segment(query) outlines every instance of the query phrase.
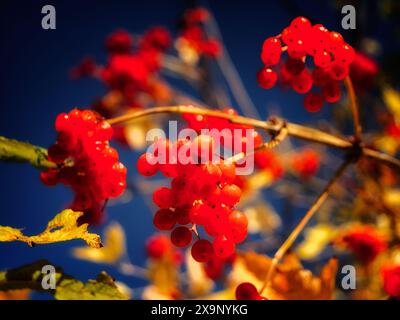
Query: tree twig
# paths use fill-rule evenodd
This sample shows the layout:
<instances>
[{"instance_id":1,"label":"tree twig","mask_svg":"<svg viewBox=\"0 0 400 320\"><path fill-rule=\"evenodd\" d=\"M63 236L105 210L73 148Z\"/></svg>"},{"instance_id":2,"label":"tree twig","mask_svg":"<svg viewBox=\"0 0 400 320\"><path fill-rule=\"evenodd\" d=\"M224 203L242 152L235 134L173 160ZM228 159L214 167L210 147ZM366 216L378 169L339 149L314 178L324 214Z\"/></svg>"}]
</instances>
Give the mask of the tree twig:
<instances>
[{"instance_id":1,"label":"tree twig","mask_svg":"<svg viewBox=\"0 0 400 320\"><path fill-rule=\"evenodd\" d=\"M264 291L269 285L274 271L277 265L289 248L290 248L301 232L315 213L321 206L327 198L332 190L333 187L345 171L352 160L345 160L338 169L333 177L328 183L321 194L318 197L310 208L303 217L298 224L292 231L284 242L279 248L275 254L273 258L270 266L265 280L263 286L260 290L261 296Z\"/></svg>"},{"instance_id":2,"label":"tree twig","mask_svg":"<svg viewBox=\"0 0 400 320\"><path fill-rule=\"evenodd\" d=\"M348 76L344 79L344 83L348 93L350 106L353 117L354 127L354 132L356 141L359 142L362 140L361 134L362 132L362 128L360 122L359 111L359 107L353 85L350 77Z\"/></svg>"}]
</instances>

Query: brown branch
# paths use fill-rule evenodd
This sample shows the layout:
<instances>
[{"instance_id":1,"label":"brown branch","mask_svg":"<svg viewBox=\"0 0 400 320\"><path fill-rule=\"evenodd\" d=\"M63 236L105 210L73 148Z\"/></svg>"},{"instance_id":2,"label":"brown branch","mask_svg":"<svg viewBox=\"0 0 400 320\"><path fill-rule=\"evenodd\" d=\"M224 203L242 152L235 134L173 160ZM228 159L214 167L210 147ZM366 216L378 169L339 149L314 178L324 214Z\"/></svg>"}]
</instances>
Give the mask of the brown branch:
<instances>
[{"instance_id":1,"label":"brown branch","mask_svg":"<svg viewBox=\"0 0 400 320\"><path fill-rule=\"evenodd\" d=\"M350 77L348 76L344 79L344 83L348 93L350 106L353 117L355 138L357 142L360 142L362 138L361 136L362 128L360 122L359 111L359 107L353 85Z\"/></svg>"},{"instance_id":2,"label":"brown branch","mask_svg":"<svg viewBox=\"0 0 400 320\"><path fill-rule=\"evenodd\" d=\"M142 110L107 120L112 125L116 125L131 121L143 117L155 114L168 113L177 113L179 114L186 113L210 116L226 119L233 123L245 125L265 130L272 134L278 134L281 130L281 125L273 121L264 121L237 115L231 115L217 110L213 110L189 106L177 105L179 106L168 106L156 107ZM286 123L287 135L307 141L317 143L344 150L354 150L360 146L356 144L348 139L324 132L320 130L311 128L293 123ZM391 166L400 172L400 160L385 154L365 147L356 150L364 156L374 159Z\"/></svg>"},{"instance_id":3,"label":"brown branch","mask_svg":"<svg viewBox=\"0 0 400 320\"><path fill-rule=\"evenodd\" d=\"M277 265L287 251L292 245L309 221L325 201L329 195L332 189L335 184L343 174L352 160L346 160L338 169L332 179L328 183L321 194L318 197L310 208L297 225L292 231L288 237L284 242L279 248L275 254L273 258L264 283L262 288L260 290L260 296L268 286L272 277L274 271Z\"/></svg>"}]
</instances>

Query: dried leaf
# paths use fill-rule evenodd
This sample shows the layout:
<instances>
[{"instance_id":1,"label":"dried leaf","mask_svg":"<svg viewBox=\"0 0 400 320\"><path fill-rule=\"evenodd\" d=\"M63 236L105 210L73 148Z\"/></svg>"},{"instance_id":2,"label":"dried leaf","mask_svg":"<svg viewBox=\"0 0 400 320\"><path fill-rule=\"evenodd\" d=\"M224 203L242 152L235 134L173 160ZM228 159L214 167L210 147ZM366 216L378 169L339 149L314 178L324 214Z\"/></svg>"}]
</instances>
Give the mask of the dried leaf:
<instances>
[{"instance_id":1,"label":"dried leaf","mask_svg":"<svg viewBox=\"0 0 400 320\"><path fill-rule=\"evenodd\" d=\"M31 292L31 290L27 289L19 289L17 290L12 290L1 292L0 290L0 300L28 300Z\"/></svg>"},{"instance_id":2,"label":"dried leaf","mask_svg":"<svg viewBox=\"0 0 400 320\"><path fill-rule=\"evenodd\" d=\"M331 226L327 224L319 224L308 228L304 230L305 236L304 241L297 246L296 252L301 259L313 259L317 257L325 248L332 240L335 236L335 229Z\"/></svg>"},{"instance_id":3,"label":"dried leaf","mask_svg":"<svg viewBox=\"0 0 400 320\"><path fill-rule=\"evenodd\" d=\"M311 271L304 269L294 253L287 254L283 262L277 266L271 280L271 286L263 293L268 299L279 300L285 299L290 300L311 299L309 300L326 299L332 299L337 268L337 259L332 259L323 267L319 276L313 275ZM233 286L246 281L252 282L257 288L261 288L271 265L271 260L269 257L252 252L248 252L239 255L234 264L230 279Z\"/></svg>"},{"instance_id":4,"label":"dried leaf","mask_svg":"<svg viewBox=\"0 0 400 320\"><path fill-rule=\"evenodd\" d=\"M73 254L76 258L89 261L96 263L114 264L119 261L126 251L126 247L125 234L123 229L121 225L117 223L114 223L109 225L106 229L105 234L104 246L101 248L95 248L81 247L73 249Z\"/></svg>"},{"instance_id":5,"label":"dried leaf","mask_svg":"<svg viewBox=\"0 0 400 320\"><path fill-rule=\"evenodd\" d=\"M82 239L92 248L101 248L101 242L100 238L97 234L89 233L87 230L88 224L83 224L78 227L77 220L84 213L80 212L77 212L67 209L56 215L50 222L49 222L45 231L35 236L25 236L20 229L9 227L0 226L0 242L21 241L26 243L31 246L35 244L45 244L57 242L67 241L75 239Z\"/></svg>"}]
</instances>

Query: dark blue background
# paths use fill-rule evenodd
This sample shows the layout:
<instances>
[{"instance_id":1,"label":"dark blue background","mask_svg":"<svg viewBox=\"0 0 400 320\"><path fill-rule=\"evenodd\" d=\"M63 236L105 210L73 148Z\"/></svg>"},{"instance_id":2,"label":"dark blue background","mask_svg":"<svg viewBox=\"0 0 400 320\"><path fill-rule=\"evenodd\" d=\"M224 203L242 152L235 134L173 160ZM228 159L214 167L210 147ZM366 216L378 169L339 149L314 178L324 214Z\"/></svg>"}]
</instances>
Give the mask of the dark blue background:
<instances>
[{"instance_id":1,"label":"dark blue background","mask_svg":"<svg viewBox=\"0 0 400 320\"><path fill-rule=\"evenodd\" d=\"M106 57L103 48L104 37L116 29L122 27L134 33L140 33L150 26L157 24L166 26L173 32L176 18L183 8L183 1L106 1L102 0L70 1L11 1L1 0L0 9L0 135L28 141L42 146L49 146L55 139L53 122L57 114L75 107L83 108L104 92L103 86L94 80L71 81L68 76L68 70L85 55L90 54L103 63ZM285 94L278 89L267 91L260 89L255 82L255 73L261 65L259 59L260 47L264 38L278 33L298 14L307 16L331 29L342 31L340 27L341 15L329 1L247 1L209 1L208 4L218 20L226 45L250 95L264 118L268 115L268 107L279 105L284 116L296 122L314 121L329 114L329 107L319 114L307 114L302 107L302 97L294 93ZM67 205L71 198L70 192L61 186L50 188L43 186L38 178L38 171L30 166L23 164L0 163L1 190L0 195L0 224L25 228L26 233L33 234L41 231L47 221ZM122 276L115 269L73 259L70 254L70 248L83 243L78 241L29 248L23 243L0 243L0 269L15 267L41 258L45 258L62 267L70 274L82 279L92 278L103 269L108 270L112 275L134 287L144 285L143 281ZM108 208L108 217L121 223L127 231L129 254L134 263L143 265L145 260L143 247L146 238L154 232L149 211L142 198L136 197L132 202ZM53 4L57 11L57 30L43 30L41 26L41 7L46 4ZM123 162L128 166L130 179L136 177L134 160L138 157L132 152L123 152ZM354 32L346 32L348 41L355 36ZM380 27L374 27L374 33L380 34ZM102 231L101 227L93 231Z\"/></svg>"}]
</instances>

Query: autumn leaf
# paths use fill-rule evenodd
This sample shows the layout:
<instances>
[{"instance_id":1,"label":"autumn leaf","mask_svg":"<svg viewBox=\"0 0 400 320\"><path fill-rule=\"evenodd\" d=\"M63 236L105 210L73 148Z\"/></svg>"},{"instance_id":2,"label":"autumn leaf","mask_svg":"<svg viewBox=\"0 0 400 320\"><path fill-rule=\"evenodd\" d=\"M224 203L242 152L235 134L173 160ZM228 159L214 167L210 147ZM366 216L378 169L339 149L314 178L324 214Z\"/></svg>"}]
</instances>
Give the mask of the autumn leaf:
<instances>
[{"instance_id":1,"label":"autumn leaf","mask_svg":"<svg viewBox=\"0 0 400 320\"><path fill-rule=\"evenodd\" d=\"M207 275L205 271L202 263L199 263L194 260L189 250L185 254L186 260L187 274L189 291L192 296L199 296L204 295L212 291L214 287L214 283Z\"/></svg>"},{"instance_id":2,"label":"autumn leaf","mask_svg":"<svg viewBox=\"0 0 400 320\"><path fill-rule=\"evenodd\" d=\"M321 223L309 228L305 229L305 238L303 242L296 248L296 252L301 259L313 259L317 257L335 237L335 229L331 225Z\"/></svg>"},{"instance_id":3,"label":"autumn leaf","mask_svg":"<svg viewBox=\"0 0 400 320\"><path fill-rule=\"evenodd\" d=\"M17 289L19 290L15 290L3 291L5 292L0 291L0 301L3 300L28 300L31 292L31 290L27 289Z\"/></svg>"},{"instance_id":4,"label":"autumn leaf","mask_svg":"<svg viewBox=\"0 0 400 320\"><path fill-rule=\"evenodd\" d=\"M270 287L266 289L263 295L272 300L299 300L308 299L312 300L329 299L333 299L334 286L337 267L337 260L333 258L323 267L319 276L313 275L311 271L304 269L294 253L288 253L285 257L282 263L277 265L276 269L272 277ZM232 287L236 287L240 282L252 282L257 288L261 288L271 265L271 258L252 252L247 252L239 255L235 261L230 277Z\"/></svg>"},{"instance_id":5,"label":"autumn leaf","mask_svg":"<svg viewBox=\"0 0 400 320\"><path fill-rule=\"evenodd\" d=\"M89 233L87 230L88 224L78 225L77 219L84 213L80 212L76 212L69 209L66 209L54 217L48 224L46 229L38 235L34 236L27 236L22 233L20 229L10 227L0 226L0 242L21 241L26 243L30 246L37 244L45 244L57 242L67 241L75 239L83 239L91 248L99 248L102 246L100 238L97 234Z\"/></svg>"},{"instance_id":6,"label":"autumn leaf","mask_svg":"<svg viewBox=\"0 0 400 320\"><path fill-rule=\"evenodd\" d=\"M106 228L104 240L104 244L102 248L82 247L77 248L73 249L73 254L76 258L89 261L96 263L114 264L122 258L126 251L126 240L124 231L121 225L117 223L113 223Z\"/></svg>"},{"instance_id":7,"label":"autumn leaf","mask_svg":"<svg viewBox=\"0 0 400 320\"><path fill-rule=\"evenodd\" d=\"M90 280L84 283L65 274L60 268L56 268L56 290L47 290L43 289L42 284L43 277L42 270L43 266L47 265L51 265L48 261L42 260L35 263L10 270L4 272L0 272L0 294L7 294L12 291L26 289L53 294L56 299L61 300L125 300L129 298L120 292L114 281L109 275L104 272L100 273L96 280Z\"/></svg>"},{"instance_id":8,"label":"autumn leaf","mask_svg":"<svg viewBox=\"0 0 400 320\"><path fill-rule=\"evenodd\" d=\"M392 88L388 86L383 89L383 98L386 105L390 111L391 111L395 118L398 123L400 120L400 93Z\"/></svg>"}]
</instances>

